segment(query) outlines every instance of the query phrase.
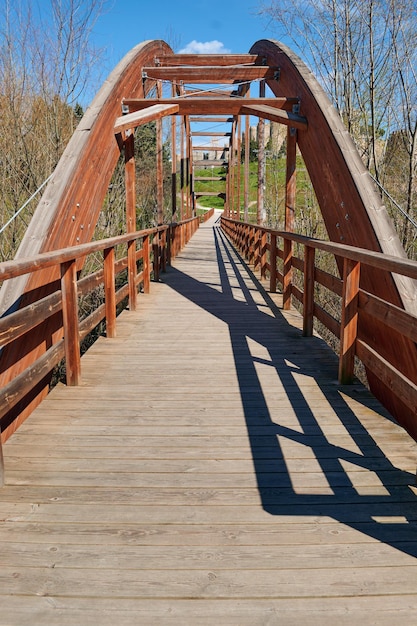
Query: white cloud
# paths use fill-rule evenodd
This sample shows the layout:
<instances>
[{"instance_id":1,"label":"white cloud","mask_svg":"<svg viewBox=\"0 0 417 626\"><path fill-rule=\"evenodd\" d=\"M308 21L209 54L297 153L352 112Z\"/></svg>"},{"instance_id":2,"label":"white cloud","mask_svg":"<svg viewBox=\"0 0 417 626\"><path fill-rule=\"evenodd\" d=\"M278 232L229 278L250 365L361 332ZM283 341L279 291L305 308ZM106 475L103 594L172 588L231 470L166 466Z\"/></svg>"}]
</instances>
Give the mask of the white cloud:
<instances>
[{"instance_id":1,"label":"white cloud","mask_svg":"<svg viewBox=\"0 0 417 626\"><path fill-rule=\"evenodd\" d=\"M215 40L207 42L199 42L194 40L189 43L182 49L178 52L184 54L229 54L230 50L224 47L224 45L222 42Z\"/></svg>"}]
</instances>

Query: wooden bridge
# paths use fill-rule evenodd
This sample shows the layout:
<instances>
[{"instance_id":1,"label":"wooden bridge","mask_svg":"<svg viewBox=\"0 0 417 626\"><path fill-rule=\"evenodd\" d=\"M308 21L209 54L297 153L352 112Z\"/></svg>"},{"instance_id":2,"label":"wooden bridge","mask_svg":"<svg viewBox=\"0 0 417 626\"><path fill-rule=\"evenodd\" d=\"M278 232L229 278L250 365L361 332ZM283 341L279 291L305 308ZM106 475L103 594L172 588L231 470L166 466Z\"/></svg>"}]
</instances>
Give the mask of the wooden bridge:
<instances>
[{"instance_id":1,"label":"wooden bridge","mask_svg":"<svg viewBox=\"0 0 417 626\"><path fill-rule=\"evenodd\" d=\"M417 607L416 393L417 389L415 287L417 264L407 260L345 130L312 77L291 52L273 41L255 43L249 55L187 58L173 54L164 42L148 42L137 47L117 68L87 112L46 190L16 260L0 264L2 317L0 323L2 389L0 407L4 463L0 463L1 625L50 624L232 624L372 624L414 624ZM245 222L235 181L239 176L239 118L251 114L287 125L287 230L278 231ZM161 203L155 228L135 231L134 127L169 114L184 117L181 189L176 188L177 174L173 158L172 205L175 220L163 224ZM224 213L210 211L203 220L194 215L190 120L193 115L232 116ZM297 144L308 168L329 234L324 242L293 233L295 150ZM121 149L125 159L127 232L111 239L94 240L94 225ZM234 91L219 98L214 91L205 96L184 93L183 82L233 82ZM78 298L100 287L105 300L84 319L79 319ZM246 86L256 78L267 83L276 98L252 98ZM103 319L106 329L81 359L80 344ZM52 369L64 358L67 380L48 391ZM320 252L335 258L335 275L322 271L316 260ZM334 352L313 329L314 319L336 338ZM317 286L327 290L336 316L315 299ZM174 97L162 98L158 86L161 79L174 81ZM103 266L89 274L86 259L100 254ZM355 361L363 366L370 390L355 378ZM160 150L156 166L161 185Z\"/></svg>"}]
</instances>

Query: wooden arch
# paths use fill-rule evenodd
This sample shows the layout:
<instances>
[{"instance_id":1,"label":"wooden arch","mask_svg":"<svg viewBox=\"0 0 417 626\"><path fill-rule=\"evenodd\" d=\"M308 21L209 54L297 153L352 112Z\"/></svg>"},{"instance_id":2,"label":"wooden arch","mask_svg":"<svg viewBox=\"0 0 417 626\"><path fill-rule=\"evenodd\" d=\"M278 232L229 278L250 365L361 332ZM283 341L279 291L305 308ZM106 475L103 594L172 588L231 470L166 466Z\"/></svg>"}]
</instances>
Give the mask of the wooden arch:
<instances>
[{"instance_id":1,"label":"wooden arch","mask_svg":"<svg viewBox=\"0 0 417 626\"><path fill-rule=\"evenodd\" d=\"M332 241L403 257L404 252L371 180L342 122L313 75L292 51L275 41L262 40L255 43L247 55L176 55L164 41L149 41L136 46L113 71L90 106L68 145L37 208L16 258L24 258L91 240L113 171L119 158L125 131L152 119L158 119L166 115L181 115L186 126L191 116L224 116L235 124L240 115L250 115L279 122L297 131L297 142L311 178L329 236ZM55 315L22 342L19 349L3 349L0 360L0 386L15 377L49 345L54 334L61 332L61 315ZM367 322L366 315L359 331L417 384L417 353L415 344L395 332ZM361 287L409 311L415 310L416 288L412 281L368 268L361 275ZM53 289L57 276L47 270L23 279L10 280L0 291L0 313L25 305ZM412 432L415 415L373 375L369 374L371 389L406 428ZM44 395L47 387L45 381L34 389L25 402L15 406L5 421L5 427L22 422ZM275 98L249 98L248 85L254 80L266 81ZM171 81L174 95L168 98L148 97L158 81ZM186 83L205 85L230 84L230 91L188 91ZM189 142L185 155L188 160L192 159L193 146Z\"/></svg>"}]
</instances>

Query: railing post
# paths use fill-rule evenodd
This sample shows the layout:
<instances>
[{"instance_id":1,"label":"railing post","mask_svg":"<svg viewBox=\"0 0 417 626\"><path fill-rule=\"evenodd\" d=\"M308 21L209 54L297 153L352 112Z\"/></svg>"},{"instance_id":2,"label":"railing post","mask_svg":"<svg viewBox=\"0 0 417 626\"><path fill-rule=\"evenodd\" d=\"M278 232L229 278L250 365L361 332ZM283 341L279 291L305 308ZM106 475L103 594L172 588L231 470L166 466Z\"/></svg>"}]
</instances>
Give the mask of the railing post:
<instances>
[{"instance_id":1,"label":"railing post","mask_svg":"<svg viewBox=\"0 0 417 626\"><path fill-rule=\"evenodd\" d=\"M277 273L277 237L275 233L271 233L270 244L270 293L276 293Z\"/></svg>"},{"instance_id":2,"label":"railing post","mask_svg":"<svg viewBox=\"0 0 417 626\"><path fill-rule=\"evenodd\" d=\"M81 375L80 343L79 339L78 316L77 277L75 259L61 264L61 283L62 305L64 340L66 364L66 381L68 386L76 386L80 383Z\"/></svg>"},{"instance_id":3,"label":"railing post","mask_svg":"<svg viewBox=\"0 0 417 626\"><path fill-rule=\"evenodd\" d=\"M342 384L349 384L352 382L354 375L355 344L357 336L358 318L358 303L360 272L360 263L349 259L345 258L343 268L343 285L342 300L341 323L340 349L339 362L339 382Z\"/></svg>"},{"instance_id":4,"label":"railing post","mask_svg":"<svg viewBox=\"0 0 417 626\"><path fill-rule=\"evenodd\" d=\"M303 307L303 336L308 337L312 336L313 332L314 300L314 287L315 281L314 277L315 267L315 249L306 245L304 252L304 284Z\"/></svg>"},{"instance_id":5,"label":"railing post","mask_svg":"<svg viewBox=\"0 0 417 626\"><path fill-rule=\"evenodd\" d=\"M136 275L136 240L128 241L128 248L127 252L128 262L128 275L129 297L129 307L131 311L136 311L137 298Z\"/></svg>"},{"instance_id":6,"label":"railing post","mask_svg":"<svg viewBox=\"0 0 417 626\"><path fill-rule=\"evenodd\" d=\"M283 310L290 310L291 306L292 280L292 265L293 247L293 243L290 239L284 238L284 251L283 274Z\"/></svg>"},{"instance_id":7,"label":"railing post","mask_svg":"<svg viewBox=\"0 0 417 626\"><path fill-rule=\"evenodd\" d=\"M253 233L254 241L254 247L253 264L254 268L256 268L260 261L259 254L260 247L260 243L259 230L255 228L254 229L254 235Z\"/></svg>"},{"instance_id":8,"label":"railing post","mask_svg":"<svg viewBox=\"0 0 417 626\"><path fill-rule=\"evenodd\" d=\"M160 269L160 259L159 254L160 250L159 237L159 233L156 233L153 240L152 244L153 256L153 267L154 281L157 282L159 281Z\"/></svg>"},{"instance_id":9,"label":"railing post","mask_svg":"<svg viewBox=\"0 0 417 626\"><path fill-rule=\"evenodd\" d=\"M143 285L144 293L147 294L150 292L150 254L149 235L145 235L143 238L142 250L143 252Z\"/></svg>"},{"instance_id":10,"label":"railing post","mask_svg":"<svg viewBox=\"0 0 417 626\"><path fill-rule=\"evenodd\" d=\"M266 277L267 253L266 255L267 245L267 233L264 231L262 231L260 242L261 248L261 277L264 278Z\"/></svg>"},{"instance_id":11,"label":"railing post","mask_svg":"<svg viewBox=\"0 0 417 626\"><path fill-rule=\"evenodd\" d=\"M113 339L116 335L116 306L115 283L115 251L114 247L104 249L104 281L105 303L106 331L106 336Z\"/></svg>"},{"instance_id":12,"label":"railing post","mask_svg":"<svg viewBox=\"0 0 417 626\"><path fill-rule=\"evenodd\" d=\"M160 233L161 251L161 264L162 272L166 272L166 267L167 261L166 263L167 253L167 245L166 247L167 240L166 236L166 232L165 230Z\"/></svg>"}]
</instances>

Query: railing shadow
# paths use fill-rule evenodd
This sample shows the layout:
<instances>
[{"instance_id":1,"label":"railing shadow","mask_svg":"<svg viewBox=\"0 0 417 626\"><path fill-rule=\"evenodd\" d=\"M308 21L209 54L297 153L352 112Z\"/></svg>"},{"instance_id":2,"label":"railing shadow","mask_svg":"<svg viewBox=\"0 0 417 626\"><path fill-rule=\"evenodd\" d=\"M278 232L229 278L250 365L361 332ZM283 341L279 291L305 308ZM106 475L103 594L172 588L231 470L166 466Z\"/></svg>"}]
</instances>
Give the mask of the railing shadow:
<instances>
[{"instance_id":1,"label":"railing shadow","mask_svg":"<svg viewBox=\"0 0 417 626\"><path fill-rule=\"evenodd\" d=\"M362 386L342 387L336 383L337 358L319 337L303 338L300 331L289 323L264 292L265 313L252 295L261 288L253 274L248 284L248 270L232 247L217 226L213 230L221 290L215 288L171 267L163 281L191 301L228 324L258 487L264 510L273 515L329 517L413 556L417 556L417 497L411 488L416 476L394 466L356 416L350 405L350 398L372 409L379 406ZM274 371L285 391L286 409L281 409L274 405L273 391L262 385L259 368ZM372 472L379 483L378 488L356 482L364 472ZM315 403L308 402L299 383L301 378L314 388ZM287 449L299 446L299 468L289 467L293 463ZM326 419L326 412L337 416L339 425L334 432ZM310 476L311 486L296 483L305 470ZM264 356L254 355L252 346L260 346ZM361 468L362 472L352 472L348 468ZM317 491L313 486L317 479ZM266 311L267 304L272 313Z\"/></svg>"}]
</instances>

